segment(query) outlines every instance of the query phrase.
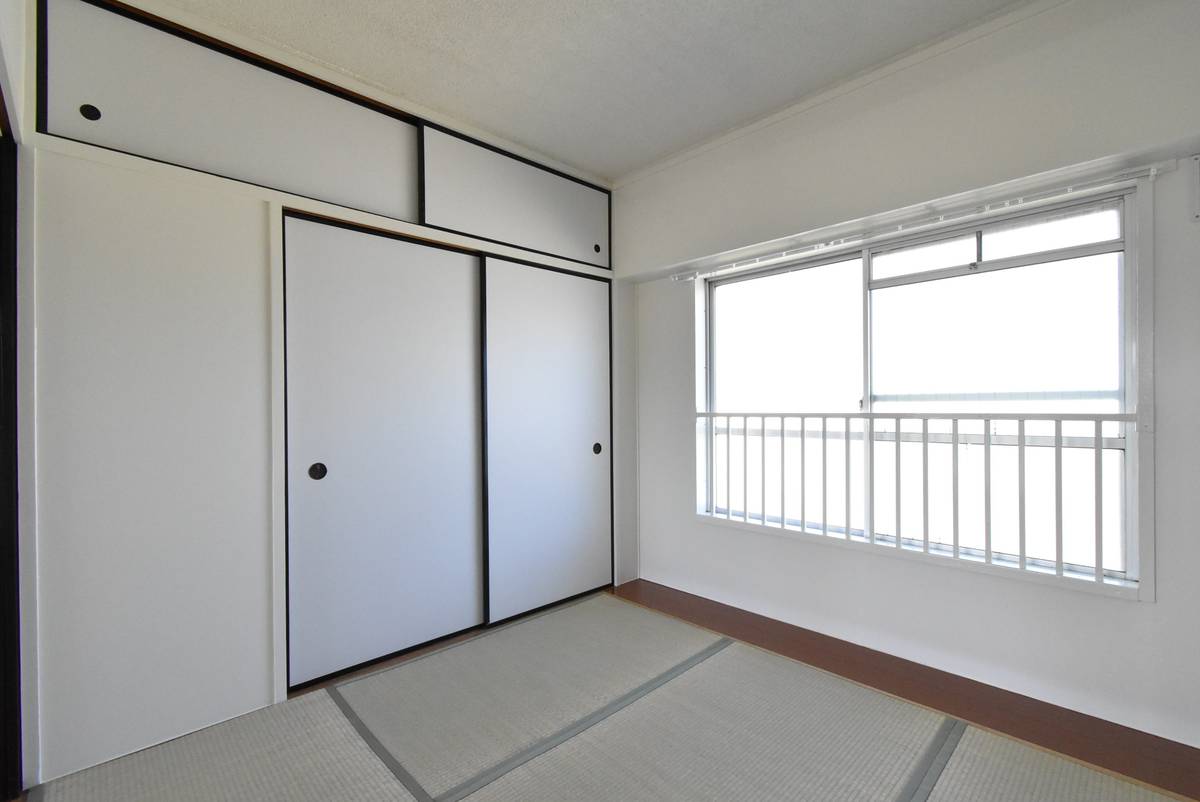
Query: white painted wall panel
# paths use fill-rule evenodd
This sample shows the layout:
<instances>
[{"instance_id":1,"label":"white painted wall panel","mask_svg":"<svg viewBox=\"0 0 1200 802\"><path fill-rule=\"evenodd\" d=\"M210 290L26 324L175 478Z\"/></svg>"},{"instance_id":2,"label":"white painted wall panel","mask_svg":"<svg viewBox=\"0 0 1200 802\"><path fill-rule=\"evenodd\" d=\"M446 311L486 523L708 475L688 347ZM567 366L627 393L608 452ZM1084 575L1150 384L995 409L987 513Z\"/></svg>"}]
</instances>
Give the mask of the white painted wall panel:
<instances>
[{"instance_id":1,"label":"white painted wall panel","mask_svg":"<svg viewBox=\"0 0 1200 802\"><path fill-rule=\"evenodd\" d=\"M609 283L490 258L486 259L486 310L489 620L500 620L609 583L612 578L609 383ZM594 443L602 446L599 455L593 452Z\"/></svg>"},{"instance_id":2,"label":"white painted wall panel","mask_svg":"<svg viewBox=\"0 0 1200 802\"><path fill-rule=\"evenodd\" d=\"M400 219L417 220L417 132L415 126L78 0L48 0L48 131L55 134ZM81 104L93 104L103 115L96 122L84 118L79 111Z\"/></svg>"},{"instance_id":3,"label":"white painted wall panel","mask_svg":"<svg viewBox=\"0 0 1200 802\"><path fill-rule=\"evenodd\" d=\"M481 426L478 257L290 217L285 222L287 330L289 636L290 684L294 685L482 623ZM309 467L320 461L329 473L317 481L308 475Z\"/></svg>"},{"instance_id":4,"label":"white painted wall panel","mask_svg":"<svg viewBox=\"0 0 1200 802\"><path fill-rule=\"evenodd\" d=\"M641 571L642 577L1200 747L1200 696L1195 689L1196 657L1200 649L1197 517L1200 368L1194 355L1200 336L1199 224L1190 220L1185 170L1158 177L1156 192L1156 505L1157 602L1134 603L879 556L857 554L769 534L735 531L699 522L694 515L694 326L692 286L664 281L639 285L637 291ZM1200 134L1199 53L1200 5L1192 0L1072 0L1034 3L991 28L913 55L902 69L875 73L760 125L732 132L720 142L646 171L614 193L617 272L648 275L672 263L1094 159L1136 153Z\"/></svg>"},{"instance_id":5,"label":"white painted wall panel","mask_svg":"<svg viewBox=\"0 0 1200 802\"><path fill-rule=\"evenodd\" d=\"M609 194L427 126L423 131L425 168L425 223L603 267L609 266Z\"/></svg>"},{"instance_id":6,"label":"white painted wall panel","mask_svg":"<svg viewBox=\"0 0 1200 802\"><path fill-rule=\"evenodd\" d=\"M905 58L902 69L889 68L820 95L764 122L731 132L716 143L676 157L619 183L614 193L615 266L620 275L651 274L674 263L891 210L1078 163L1170 144L1200 134L1199 49L1194 42L1200 26L1200 4L1192 0L1067 0L1042 0L986 27L986 36L974 31Z\"/></svg>"},{"instance_id":7,"label":"white painted wall panel","mask_svg":"<svg viewBox=\"0 0 1200 802\"><path fill-rule=\"evenodd\" d=\"M38 566L42 779L49 779L254 709L271 701L269 306L266 205L253 201L42 151L37 154L36 230Z\"/></svg>"}]
</instances>

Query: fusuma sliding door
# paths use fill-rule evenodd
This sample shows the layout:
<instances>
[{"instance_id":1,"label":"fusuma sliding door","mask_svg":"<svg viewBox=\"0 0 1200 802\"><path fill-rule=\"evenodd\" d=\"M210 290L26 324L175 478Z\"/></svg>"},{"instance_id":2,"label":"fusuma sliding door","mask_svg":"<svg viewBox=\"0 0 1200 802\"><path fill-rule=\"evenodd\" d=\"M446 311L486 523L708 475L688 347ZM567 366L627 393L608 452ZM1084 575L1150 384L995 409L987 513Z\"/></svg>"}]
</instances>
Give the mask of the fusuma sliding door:
<instances>
[{"instance_id":1,"label":"fusuma sliding door","mask_svg":"<svg viewBox=\"0 0 1200 802\"><path fill-rule=\"evenodd\" d=\"M478 257L290 216L285 222L289 684L293 686L482 623L481 415Z\"/></svg>"},{"instance_id":2,"label":"fusuma sliding door","mask_svg":"<svg viewBox=\"0 0 1200 802\"><path fill-rule=\"evenodd\" d=\"M489 622L495 622L612 582L610 436L609 281L529 266L489 257L485 261L486 400L488 569Z\"/></svg>"}]
</instances>

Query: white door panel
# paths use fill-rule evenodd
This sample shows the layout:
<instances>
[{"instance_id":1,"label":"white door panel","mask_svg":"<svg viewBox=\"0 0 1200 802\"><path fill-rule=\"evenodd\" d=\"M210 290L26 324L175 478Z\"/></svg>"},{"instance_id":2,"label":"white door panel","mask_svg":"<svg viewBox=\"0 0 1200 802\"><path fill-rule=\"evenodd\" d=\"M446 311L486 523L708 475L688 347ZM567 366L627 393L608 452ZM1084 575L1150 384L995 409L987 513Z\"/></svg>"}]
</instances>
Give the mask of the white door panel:
<instances>
[{"instance_id":1,"label":"white door panel","mask_svg":"<svg viewBox=\"0 0 1200 802\"><path fill-rule=\"evenodd\" d=\"M486 320L489 620L495 622L611 582L611 561L609 337L609 283L489 258L485 268Z\"/></svg>"},{"instance_id":2,"label":"white door panel","mask_svg":"<svg viewBox=\"0 0 1200 802\"><path fill-rule=\"evenodd\" d=\"M476 257L290 217L286 220L286 285L288 449L289 676L292 686L482 622L481 458L478 299L479 262ZM318 481L309 476L310 465L324 463L328 473Z\"/></svg>"},{"instance_id":3,"label":"white door panel","mask_svg":"<svg viewBox=\"0 0 1200 802\"><path fill-rule=\"evenodd\" d=\"M405 220L417 218L417 131L414 125L80 0L47 0L47 129L53 134ZM81 116L82 105L96 106L102 116L94 120Z\"/></svg>"},{"instance_id":4,"label":"white door panel","mask_svg":"<svg viewBox=\"0 0 1200 802\"><path fill-rule=\"evenodd\" d=\"M430 224L603 267L609 267L609 195L605 192L428 126L422 129L425 178L424 222Z\"/></svg>"}]
</instances>

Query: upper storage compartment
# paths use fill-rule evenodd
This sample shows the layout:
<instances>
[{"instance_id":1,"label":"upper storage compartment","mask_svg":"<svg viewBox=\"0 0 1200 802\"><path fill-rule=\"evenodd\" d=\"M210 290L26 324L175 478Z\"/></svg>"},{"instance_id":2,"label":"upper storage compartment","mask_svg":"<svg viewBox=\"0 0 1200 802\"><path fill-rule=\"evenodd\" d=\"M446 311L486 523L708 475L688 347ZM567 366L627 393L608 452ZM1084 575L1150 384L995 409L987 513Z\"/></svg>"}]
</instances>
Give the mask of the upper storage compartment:
<instances>
[{"instance_id":1,"label":"upper storage compartment","mask_svg":"<svg viewBox=\"0 0 1200 802\"><path fill-rule=\"evenodd\" d=\"M44 70L39 127L48 133L403 220L416 221L418 205L417 129L411 122L320 89L142 21L78 0L46 0L42 55Z\"/></svg>"},{"instance_id":2,"label":"upper storage compartment","mask_svg":"<svg viewBox=\"0 0 1200 802\"><path fill-rule=\"evenodd\" d=\"M424 162L424 224L485 238L493 241L606 268L610 267L609 240L609 194L604 190L427 125L422 129Z\"/></svg>"}]
</instances>

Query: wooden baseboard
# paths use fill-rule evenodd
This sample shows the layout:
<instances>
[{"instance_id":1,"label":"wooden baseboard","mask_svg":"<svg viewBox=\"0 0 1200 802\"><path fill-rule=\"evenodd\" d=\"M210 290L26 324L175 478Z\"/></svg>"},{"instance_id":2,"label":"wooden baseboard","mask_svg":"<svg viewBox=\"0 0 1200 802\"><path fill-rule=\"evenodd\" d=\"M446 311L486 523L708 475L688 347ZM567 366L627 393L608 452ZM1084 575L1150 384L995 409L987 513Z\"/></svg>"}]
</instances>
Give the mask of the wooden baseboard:
<instances>
[{"instance_id":1,"label":"wooden baseboard","mask_svg":"<svg viewBox=\"0 0 1200 802\"><path fill-rule=\"evenodd\" d=\"M1199 749L923 665L642 579L615 587L615 595L753 645L758 646L996 732L1002 733L1097 767L1187 798L1200 799L1200 753Z\"/></svg>"}]
</instances>

